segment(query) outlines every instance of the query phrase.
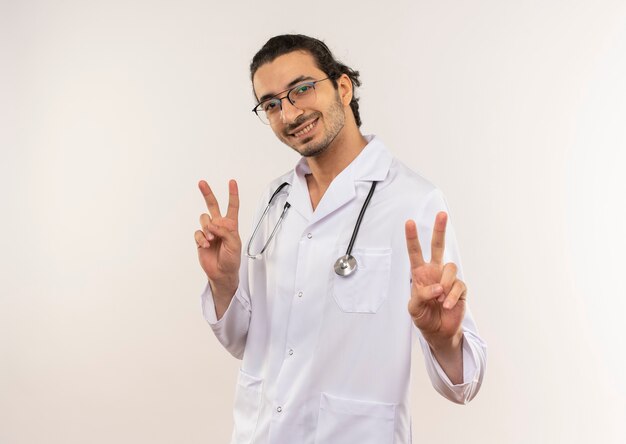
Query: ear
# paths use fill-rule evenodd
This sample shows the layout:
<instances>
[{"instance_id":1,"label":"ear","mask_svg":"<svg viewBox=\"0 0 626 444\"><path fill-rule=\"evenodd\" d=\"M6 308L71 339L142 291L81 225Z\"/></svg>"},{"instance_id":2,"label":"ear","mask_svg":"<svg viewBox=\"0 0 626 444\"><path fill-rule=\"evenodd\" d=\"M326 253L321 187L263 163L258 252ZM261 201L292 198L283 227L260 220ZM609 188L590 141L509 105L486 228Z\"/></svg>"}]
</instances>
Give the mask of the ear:
<instances>
[{"instance_id":1,"label":"ear","mask_svg":"<svg viewBox=\"0 0 626 444\"><path fill-rule=\"evenodd\" d=\"M338 87L338 92L342 103L344 107L348 107L353 97L353 88L352 83L350 79L346 74L342 74L337 80Z\"/></svg>"}]
</instances>

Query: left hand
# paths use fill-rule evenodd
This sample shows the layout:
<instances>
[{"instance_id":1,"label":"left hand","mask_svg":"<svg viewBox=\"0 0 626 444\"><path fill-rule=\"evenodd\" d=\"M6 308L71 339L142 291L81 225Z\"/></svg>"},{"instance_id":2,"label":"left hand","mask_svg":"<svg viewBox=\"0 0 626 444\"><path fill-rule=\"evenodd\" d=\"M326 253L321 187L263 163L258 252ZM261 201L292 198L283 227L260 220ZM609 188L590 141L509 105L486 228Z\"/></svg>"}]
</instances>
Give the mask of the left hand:
<instances>
[{"instance_id":1,"label":"left hand","mask_svg":"<svg viewBox=\"0 0 626 444\"><path fill-rule=\"evenodd\" d=\"M456 265L451 262L444 265L443 261L447 216L446 212L439 212L436 217L433 229L431 248L431 261L427 264L423 258L415 223L412 219L405 223L405 233L411 268L412 283L410 300L408 304L408 310L415 324L420 330L425 339L431 344L446 344L462 336L461 324L464 317L466 302L466 285L456 277L457 271Z\"/></svg>"}]
</instances>

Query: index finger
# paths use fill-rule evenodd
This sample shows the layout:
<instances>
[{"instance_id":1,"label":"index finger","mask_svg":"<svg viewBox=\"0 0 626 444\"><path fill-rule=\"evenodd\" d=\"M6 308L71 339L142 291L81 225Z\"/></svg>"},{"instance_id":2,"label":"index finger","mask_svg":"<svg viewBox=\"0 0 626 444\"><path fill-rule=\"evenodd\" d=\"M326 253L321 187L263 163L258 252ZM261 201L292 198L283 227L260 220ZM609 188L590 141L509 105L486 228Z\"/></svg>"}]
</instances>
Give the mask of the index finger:
<instances>
[{"instance_id":1,"label":"index finger","mask_svg":"<svg viewBox=\"0 0 626 444\"><path fill-rule=\"evenodd\" d=\"M207 182L203 180L201 180L198 185L201 192L205 200L208 209L212 218L221 217L221 214L219 209L219 205L215 196Z\"/></svg>"},{"instance_id":2,"label":"index finger","mask_svg":"<svg viewBox=\"0 0 626 444\"><path fill-rule=\"evenodd\" d=\"M238 221L239 201L238 188L236 180L229 180L229 200L227 212L226 217L235 221L236 222Z\"/></svg>"},{"instance_id":3,"label":"index finger","mask_svg":"<svg viewBox=\"0 0 626 444\"><path fill-rule=\"evenodd\" d=\"M443 259L445 243L445 233L447 221L447 213L443 212L439 212L436 216L434 225L433 229L433 233L431 243L431 262L442 263Z\"/></svg>"},{"instance_id":4,"label":"index finger","mask_svg":"<svg viewBox=\"0 0 626 444\"><path fill-rule=\"evenodd\" d=\"M405 233L407 248L408 253L411 267L411 269L415 268L424 264L421 247L419 242L417 230L415 222L412 220L408 220L405 224Z\"/></svg>"}]
</instances>

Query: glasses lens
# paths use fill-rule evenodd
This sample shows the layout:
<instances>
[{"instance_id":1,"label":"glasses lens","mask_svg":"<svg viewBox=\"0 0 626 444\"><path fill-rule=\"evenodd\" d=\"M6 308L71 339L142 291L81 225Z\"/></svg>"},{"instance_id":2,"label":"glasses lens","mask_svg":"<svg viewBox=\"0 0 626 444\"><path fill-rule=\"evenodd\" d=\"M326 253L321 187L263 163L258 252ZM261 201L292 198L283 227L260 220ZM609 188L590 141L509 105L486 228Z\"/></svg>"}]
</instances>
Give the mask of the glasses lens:
<instances>
[{"instance_id":1,"label":"glasses lens","mask_svg":"<svg viewBox=\"0 0 626 444\"><path fill-rule=\"evenodd\" d=\"M289 91L289 99L292 104L297 108L302 109L314 103L316 99L315 87L314 83L305 83L299 85L295 87Z\"/></svg>"},{"instance_id":2,"label":"glasses lens","mask_svg":"<svg viewBox=\"0 0 626 444\"><path fill-rule=\"evenodd\" d=\"M258 104L255 110L261 121L266 124L269 124L280 116L281 106L280 100L276 99L269 99Z\"/></svg>"},{"instance_id":3,"label":"glasses lens","mask_svg":"<svg viewBox=\"0 0 626 444\"><path fill-rule=\"evenodd\" d=\"M260 106L257 106L254 111L256 112L254 113L258 116L262 123L269 125L269 122L266 114Z\"/></svg>"},{"instance_id":4,"label":"glasses lens","mask_svg":"<svg viewBox=\"0 0 626 444\"><path fill-rule=\"evenodd\" d=\"M302 109L313 104L316 99L315 82L309 82L298 85L290 90L289 90L287 98L293 106ZM277 98L272 98L259 103L255 109L255 112L262 122L269 125L280 119L281 110L282 106L281 99Z\"/></svg>"}]
</instances>

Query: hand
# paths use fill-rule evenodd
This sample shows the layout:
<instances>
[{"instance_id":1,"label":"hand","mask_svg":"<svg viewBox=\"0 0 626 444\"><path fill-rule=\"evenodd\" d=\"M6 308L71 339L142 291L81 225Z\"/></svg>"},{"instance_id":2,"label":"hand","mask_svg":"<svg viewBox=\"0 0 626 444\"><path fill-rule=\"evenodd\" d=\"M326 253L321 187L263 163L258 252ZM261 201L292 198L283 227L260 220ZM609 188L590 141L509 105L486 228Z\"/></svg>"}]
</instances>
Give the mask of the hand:
<instances>
[{"instance_id":1,"label":"hand","mask_svg":"<svg viewBox=\"0 0 626 444\"><path fill-rule=\"evenodd\" d=\"M424 261L419 241L415 222L410 220L405 223L405 232L408 252L411 266L412 286L408 310L414 322L431 346L435 344L449 344L456 341L462 337L461 324L465 313L466 297L466 286L462 281L456 278L457 268L454 263L443 264L447 215L444 211L436 215L433 231L431 247L431 260L429 264Z\"/></svg>"},{"instance_id":2,"label":"hand","mask_svg":"<svg viewBox=\"0 0 626 444\"><path fill-rule=\"evenodd\" d=\"M208 184L203 179L199 184L199 188L205 200L209 214L203 213L200 217L200 224L202 229L195 232L194 236L198 249L199 262L211 283L218 286L225 293L235 294L238 284L238 277L241 258L241 241L238 231L238 222L239 200L237 183L233 179L229 183L229 201L226 216L221 216L219 206L214 194Z\"/></svg>"}]
</instances>

